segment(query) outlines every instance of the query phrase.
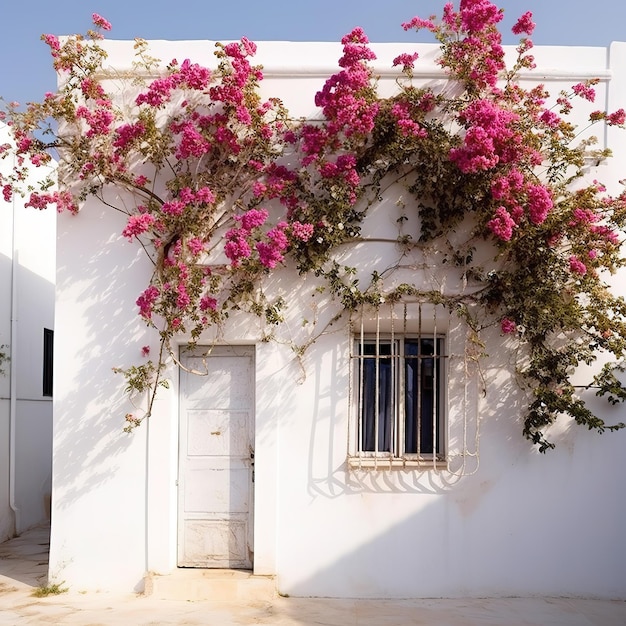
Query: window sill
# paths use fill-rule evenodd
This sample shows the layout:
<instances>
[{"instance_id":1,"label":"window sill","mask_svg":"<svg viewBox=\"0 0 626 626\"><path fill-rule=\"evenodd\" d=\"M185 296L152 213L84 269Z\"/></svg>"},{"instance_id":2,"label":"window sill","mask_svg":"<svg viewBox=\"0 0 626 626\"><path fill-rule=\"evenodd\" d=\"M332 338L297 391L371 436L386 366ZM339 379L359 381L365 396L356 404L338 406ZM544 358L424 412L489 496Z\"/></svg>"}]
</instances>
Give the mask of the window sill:
<instances>
[{"instance_id":1,"label":"window sill","mask_svg":"<svg viewBox=\"0 0 626 626\"><path fill-rule=\"evenodd\" d=\"M448 464L446 460L436 459L411 459L395 458L367 457L349 456L347 460L349 469L401 470L406 469L435 470L447 470Z\"/></svg>"}]
</instances>

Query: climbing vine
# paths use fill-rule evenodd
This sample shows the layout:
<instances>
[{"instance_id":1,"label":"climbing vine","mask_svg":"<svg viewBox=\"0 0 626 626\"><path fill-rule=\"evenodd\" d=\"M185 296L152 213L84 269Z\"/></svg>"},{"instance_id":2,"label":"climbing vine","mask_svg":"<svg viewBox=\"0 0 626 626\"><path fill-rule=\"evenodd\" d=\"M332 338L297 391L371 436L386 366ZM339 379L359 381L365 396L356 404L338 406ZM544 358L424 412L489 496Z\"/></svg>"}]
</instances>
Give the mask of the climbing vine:
<instances>
[{"instance_id":1,"label":"climbing vine","mask_svg":"<svg viewBox=\"0 0 626 626\"><path fill-rule=\"evenodd\" d=\"M9 359L10 358L6 351L7 346L5 345L0 345L0 376L5 374L5 366Z\"/></svg>"},{"instance_id":2,"label":"climbing vine","mask_svg":"<svg viewBox=\"0 0 626 626\"><path fill-rule=\"evenodd\" d=\"M338 70L314 97L322 119L296 124L278 98L261 99L262 68L251 64L257 46L247 39L216 47L216 68L172 60L163 72L144 41L136 40L135 81L125 89L134 96L130 104L107 92L106 52L99 42L112 25L95 13L93 29L60 42L54 35L43 35L61 79L59 90L24 108L6 106L19 157L13 173L0 181L6 199L16 192L28 195L26 205L41 210L54 203L59 211L76 212L90 195L127 216L122 235L142 248L153 264L151 278L136 302L140 316L160 337L160 353L152 358L145 347L142 362L123 371L129 394L149 394L148 410L126 415L128 431L149 416L157 389L165 385L165 361L177 358L174 338L187 336L193 345L209 327L225 323L232 310L246 310L280 326L286 300L268 298L263 287L265 278L286 264L317 276L344 312L396 302L407 296L445 306L468 321L475 335L494 325L519 355L519 379L531 395L522 432L543 452L552 447L545 430L562 414L597 432L622 428L625 424L607 424L587 407L572 377L582 364L611 360L587 385L614 404L626 398L620 379L626 345L626 302L610 290L609 276L625 264L621 252L626 214L626 193L611 197L601 182L586 183L589 162L598 163L611 156L568 118L577 101L594 102L596 81L583 82L553 96L541 85L526 89L519 83L520 70L533 70L531 13L525 13L512 29L520 38L515 62L507 68L498 25L504 12L488 0L462 0L459 9L446 3L441 20L414 18L403 25L404 30L429 30L441 44L439 62L448 78L435 86L423 86L414 75L418 53L403 53L393 61L398 70L397 90L391 97L380 97L370 62L376 57L360 27L345 36ZM361 226L393 184L405 189L397 231L398 264L375 272L366 284L336 258L337 250L362 240ZM460 274L463 290L448 293L437 285L388 280L404 257L417 252ZM28 169L48 163L55 155L59 160L60 189L48 178L36 190L22 187ZM626 112L593 111L588 125L625 126ZM411 212L419 218L419 232L404 232L403 223ZM119 205L112 201L111 187L135 201Z\"/></svg>"}]
</instances>

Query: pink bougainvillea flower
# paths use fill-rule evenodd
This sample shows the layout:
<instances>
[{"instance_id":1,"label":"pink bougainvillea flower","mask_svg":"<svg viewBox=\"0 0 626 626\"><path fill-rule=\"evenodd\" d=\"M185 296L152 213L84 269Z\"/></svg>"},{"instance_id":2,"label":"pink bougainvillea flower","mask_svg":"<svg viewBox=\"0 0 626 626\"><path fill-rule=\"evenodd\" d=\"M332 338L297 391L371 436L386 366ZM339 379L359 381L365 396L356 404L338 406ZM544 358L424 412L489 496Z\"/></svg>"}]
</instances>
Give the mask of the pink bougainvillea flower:
<instances>
[{"instance_id":1,"label":"pink bougainvillea flower","mask_svg":"<svg viewBox=\"0 0 626 626\"><path fill-rule=\"evenodd\" d=\"M406 31L413 29L418 30L422 29L435 30L435 24L430 20L423 19L418 17L414 17L408 22L402 23L402 28Z\"/></svg>"},{"instance_id":2,"label":"pink bougainvillea flower","mask_svg":"<svg viewBox=\"0 0 626 626\"><path fill-rule=\"evenodd\" d=\"M210 188L205 186L197 190L195 195L196 201L207 204L211 204L215 202L215 197Z\"/></svg>"},{"instance_id":3,"label":"pink bougainvillea flower","mask_svg":"<svg viewBox=\"0 0 626 626\"><path fill-rule=\"evenodd\" d=\"M621 126L625 124L626 120L626 114L625 109L621 108L606 116L606 124L611 125Z\"/></svg>"},{"instance_id":4,"label":"pink bougainvillea flower","mask_svg":"<svg viewBox=\"0 0 626 626\"><path fill-rule=\"evenodd\" d=\"M103 17L97 13L92 13L92 21L95 26L100 28L106 31L110 31L112 27L110 22Z\"/></svg>"},{"instance_id":5,"label":"pink bougainvillea flower","mask_svg":"<svg viewBox=\"0 0 626 626\"><path fill-rule=\"evenodd\" d=\"M496 210L494 218L487 223L487 226L497 238L505 242L510 240L513 234L513 230L516 226L516 223L504 206L501 206Z\"/></svg>"},{"instance_id":6,"label":"pink bougainvillea flower","mask_svg":"<svg viewBox=\"0 0 626 626\"><path fill-rule=\"evenodd\" d=\"M191 303L191 299L187 291L185 286L182 282L177 285L177 293L176 306L180 309L184 309Z\"/></svg>"},{"instance_id":7,"label":"pink bougainvillea flower","mask_svg":"<svg viewBox=\"0 0 626 626\"><path fill-rule=\"evenodd\" d=\"M542 185L529 185L527 192L529 217L531 222L536 225L543 223L553 206L553 201L547 188Z\"/></svg>"},{"instance_id":8,"label":"pink bougainvillea flower","mask_svg":"<svg viewBox=\"0 0 626 626\"><path fill-rule=\"evenodd\" d=\"M124 148L134 140L142 136L146 129L143 123L140 121L133 124L126 124L121 126L115 130L115 138L113 145L118 148Z\"/></svg>"},{"instance_id":9,"label":"pink bougainvillea flower","mask_svg":"<svg viewBox=\"0 0 626 626\"><path fill-rule=\"evenodd\" d=\"M413 69L415 61L417 60L419 55L416 51L415 53L411 54L405 53L399 55L393 59L393 66L402 65L405 72Z\"/></svg>"},{"instance_id":10,"label":"pink bougainvillea flower","mask_svg":"<svg viewBox=\"0 0 626 626\"><path fill-rule=\"evenodd\" d=\"M199 305L200 310L203 311L211 310L215 311L217 307L217 300L213 297L204 295L201 299Z\"/></svg>"},{"instance_id":11,"label":"pink bougainvillea flower","mask_svg":"<svg viewBox=\"0 0 626 626\"><path fill-rule=\"evenodd\" d=\"M504 334L512 334L517 330L517 326L515 322L509 318L505 317L500 321L501 332Z\"/></svg>"},{"instance_id":12,"label":"pink bougainvillea flower","mask_svg":"<svg viewBox=\"0 0 626 626\"><path fill-rule=\"evenodd\" d=\"M312 237L314 230L314 226L309 223L303 223L296 221L291 223L290 227L292 235L294 238L304 242L308 241Z\"/></svg>"},{"instance_id":13,"label":"pink bougainvillea flower","mask_svg":"<svg viewBox=\"0 0 626 626\"><path fill-rule=\"evenodd\" d=\"M532 35L533 32L536 25L532 20L532 12L528 11L520 17L512 28L513 34L519 35L521 34Z\"/></svg>"},{"instance_id":14,"label":"pink bougainvillea flower","mask_svg":"<svg viewBox=\"0 0 626 626\"><path fill-rule=\"evenodd\" d=\"M52 34L45 34L40 37L51 49L53 56L60 50L60 43L59 38Z\"/></svg>"},{"instance_id":15,"label":"pink bougainvillea flower","mask_svg":"<svg viewBox=\"0 0 626 626\"><path fill-rule=\"evenodd\" d=\"M132 241L132 239L148 231L155 221L155 219L151 214L145 213L143 214L133 215L129 217L127 224L122 233L122 235Z\"/></svg>"},{"instance_id":16,"label":"pink bougainvillea flower","mask_svg":"<svg viewBox=\"0 0 626 626\"><path fill-rule=\"evenodd\" d=\"M575 94L593 103L595 99L595 88L591 87L589 83L585 82L581 82L573 86L572 89Z\"/></svg>"},{"instance_id":17,"label":"pink bougainvillea flower","mask_svg":"<svg viewBox=\"0 0 626 626\"><path fill-rule=\"evenodd\" d=\"M247 231L250 231L255 228L262 226L266 221L269 215L268 211L264 209L252 209L237 218L240 222L243 229Z\"/></svg>"},{"instance_id":18,"label":"pink bougainvillea flower","mask_svg":"<svg viewBox=\"0 0 626 626\"><path fill-rule=\"evenodd\" d=\"M576 256L572 254L569 258L569 267L571 272L577 274L582 275L586 274L587 270L586 265Z\"/></svg>"},{"instance_id":19,"label":"pink bougainvillea flower","mask_svg":"<svg viewBox=\"0 0 626 626\"><path fill-rule=\"evenodd\" d=\"M265 242L257 242L256 247L261 264L270 269L274 269L278 263L282 262L284 258L279 249L273 245Z\"/></svg>"},{"instance_id":20,"label":"pink bougainvillea flower","mask_svg":"<svg viewBox=\"0 0 626 626\"><path fill-rule=\"evenodd\" d=\"M544 110L539 119L545 124L550 127L553 128L557 127L561 122L561 118L555 113L549 110Z\"/></svg>"},{"instance_id":21,"label":"pink bougainvillea flower","mask_svg":"<svg viewBox=\"0 0 626 626\"><path fill-rule=\"evenodd\" d=\"M239 266L241 260L249 258L251 254L251 249L245 234L239 229L231 229L226 234L226 242L224 246L224 252L231 261L232 266L235 267Z\"/></svg>"},{"instance_id":22,"label":"pink bougainvillea flower","mask_svg":"<svg viewBox=\"0 0 626 626\"><path fill-rule=\"evenodd\" d=\"M152 307L160 294L159 290L155 285L151 285L137 298L136 303L140 310L139 315L147 320L150 320L152 315Z\"/></svg>"},{"instance_id":23,"label":"pink bougainvillea flower","mask_svg":"<svg viewBox=\"0 0 626 626\"><path fill-rule=\"evenodd\" d=\"M66 210L70 211L72 213L78 213L78 208L71 193L67 191L56 191L51 193L45 193L31 192L29 199L24 205L26 207L31 207L41 210L45 209L51 204L56 204L57 208L57 212L61 213Z\"/></svg>"}]
</instances>

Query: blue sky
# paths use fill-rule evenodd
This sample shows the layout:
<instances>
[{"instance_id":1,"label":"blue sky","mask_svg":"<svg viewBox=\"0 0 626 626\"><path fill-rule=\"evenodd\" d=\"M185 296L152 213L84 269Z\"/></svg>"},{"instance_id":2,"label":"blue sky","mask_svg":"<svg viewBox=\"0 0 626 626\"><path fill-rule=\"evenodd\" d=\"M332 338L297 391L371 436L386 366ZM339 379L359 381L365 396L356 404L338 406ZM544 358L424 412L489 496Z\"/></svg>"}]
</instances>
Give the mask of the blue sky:
<instances>
[{"instance_id":1,"label":"blue sky","mask_svg":"<svg viewBox=\"0 0 626 626\"><path fill-rule=\"evenodd\" d=\"M423 17L441 13L445 0L317 0L310 2L295 0L180 0L176 2L161 0L33 0L6 0L0 19L0 93L8 100L26 101L39 99L45 91L54 90L55 76L50 64L47 47L40 40L41 33L68 34L85 31L90 25L90 15L96 11L113 23L113 29L108 36L112 39L188 39L230 40L246 36L252 40L337 41L355 26L363 27L371 41L390 42L428 41L426 34L405 33L399 25L416 15ZM532 10L537 27L533 39L536 45L579 45L608 46L611 41L626 41L626 2L621 0L502 0L497 4L505 9L505 19L502 25L505 43L516 43L517 38L510 34L510 27L525 10Z\"/></svg>"}]
</instances>

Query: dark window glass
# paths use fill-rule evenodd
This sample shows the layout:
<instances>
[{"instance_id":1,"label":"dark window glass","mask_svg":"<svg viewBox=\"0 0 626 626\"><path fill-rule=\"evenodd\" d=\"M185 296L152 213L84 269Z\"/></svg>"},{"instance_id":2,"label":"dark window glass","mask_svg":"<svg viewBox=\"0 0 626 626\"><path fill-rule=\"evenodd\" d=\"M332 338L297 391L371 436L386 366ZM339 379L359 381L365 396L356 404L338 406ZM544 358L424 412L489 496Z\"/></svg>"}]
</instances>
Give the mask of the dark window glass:
<instances>
[{"instance_id":1,"label":"dark window glass","mask_svg":"<svg viewBox=\"0 0 626 626\"><path fill-rule=\"evenodd\" d=\"M443 338L412 338L393 342L387 340L378 341L378 355L376 341L369 340L358 347L362 363L359 394L359 415L361 431L360 450L364 452L391 452L395 454L429 454L442 452L442 400L441 395L443 368ZM398 441L402 425L404 432L403 441Z\"/></svg>"},{"instance_id":2,"label":"dark window glass","mask_svg":"<svg viewBox=\"0 0 626 626\"><path fill-rule=\"evenodd\" d=\"M54 335L54 331L49 329L44 328L43 343L43 396L52 396L53 392L53 357Z\"/></svg>"}]
</instances>

